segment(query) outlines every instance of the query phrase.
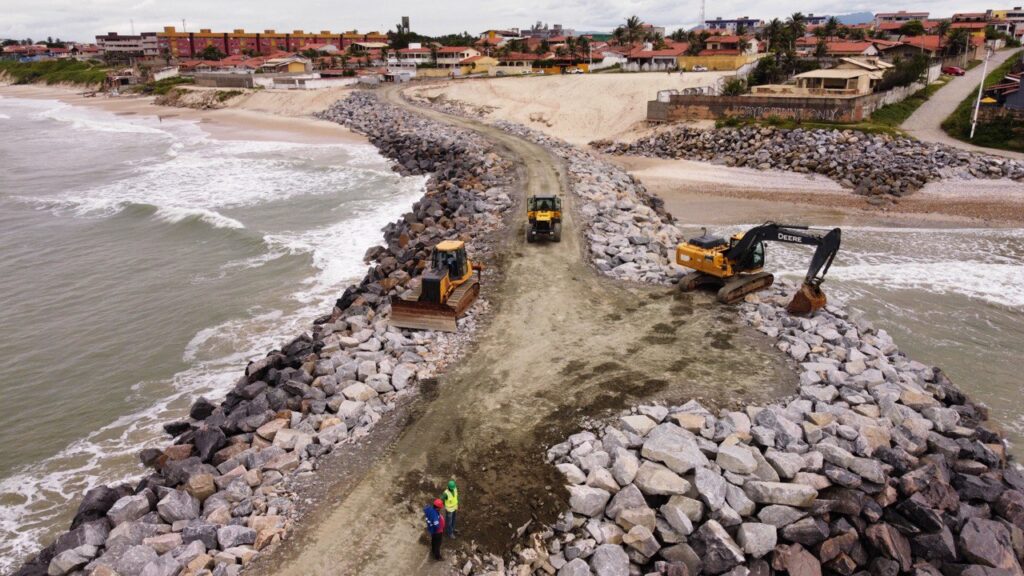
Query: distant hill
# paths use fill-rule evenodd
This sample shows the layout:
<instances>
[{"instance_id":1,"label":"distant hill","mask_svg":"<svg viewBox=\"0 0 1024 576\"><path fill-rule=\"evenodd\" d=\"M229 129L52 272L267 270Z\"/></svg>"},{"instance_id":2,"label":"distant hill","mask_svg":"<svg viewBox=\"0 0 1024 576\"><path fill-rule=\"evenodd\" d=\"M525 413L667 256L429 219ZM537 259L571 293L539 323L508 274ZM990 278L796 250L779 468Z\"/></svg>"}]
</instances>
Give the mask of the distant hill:
<instances>
[{"instance_id":1,"label":"distant hill","mask_svg":"<svg viewBox=\"0 0 1024 576\"><path fill-rule=\"evenodd\" d=\"M838 15L837 17L840 23L850 25L867 23L874 20L874 15L870 12L858 12L842 15Z\"/></svg>"}]
</instances>

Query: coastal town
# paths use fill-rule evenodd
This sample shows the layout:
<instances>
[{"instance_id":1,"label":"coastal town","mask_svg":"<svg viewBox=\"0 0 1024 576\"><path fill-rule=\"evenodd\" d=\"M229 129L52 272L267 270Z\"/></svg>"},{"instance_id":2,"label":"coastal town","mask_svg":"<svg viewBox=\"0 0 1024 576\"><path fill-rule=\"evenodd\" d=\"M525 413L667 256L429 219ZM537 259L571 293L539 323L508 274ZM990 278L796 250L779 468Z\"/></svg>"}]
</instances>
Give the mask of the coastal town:
<instances>
[{"instance_id":1,"label":"coastal town","mask_svg":"<svg viewBox=\"0 0 1024 576\"><path fill-rule=\"evenodd\" d=\"M628 14L602 32L546 23L427 35L405 15L390 29L359 31L201 28L185 20L155 31L99 31L89 40L11 38L0 41L0 106L22 101L28 144L55 121L62 132L92 129L125 147L88 166L146 178L99 186L27 181L30 187L74 189L74 203L12 195L41 218L68 218L97 237L95 253L75 257L92 268L121 267L155 278L134 292L157 294L162 264L112 252L104 224L137 229L184 254L240 252L186 277L191 285L226 277L246 314L289 329L256 340L257 354L201 323L173 351L173 364L199 363L217 347L230 350L226 376L155 402L160 421L149 437L134 428L110 477L75 460L61 471L75 488L63 493L49 480L40 502L0 482L1 573L17 576L457 575L482 576L1024 576L1024 469L1014 456L1023 433L1014 344L980 345L976 333L1015 323L1024 301L1017 231L1024 229L1024 9L1019 7L943 13L887 6L874 13L719 16L703 3L691 27L663 26L658 14ZM278 280L301 287L302 317L292 322L261 300ZM126 375L111 367L103 379L136 401L161 376L180 385L182 373ZM323 295L312 290L339 251L357 251L358 276L331 275ZM289 241L287 233L352 201L352 216ZM235 148L238 172L188 177ZM385 201L402 203L378 230L359 226ZM78 352L135 363L125 343ZM153 167L190 152L200 150L173 179ZM186 316L145 306L169 333ZM248 195L259 186L272 191L262 214ZM75 387L76 374L40 372L40 378ZM211 307L218 329L243 322ZM89 315L69 316L68 326L90 332ZM286 194L305 179L317 190L298 198ZM311 247L315 240L348 234L353 240ZM174 191L155 200L143 195L165 184ZM349 171L322 182L336 161ZM180 205L194 195L221 203ZM312 281L285 265L314 269ZM4 107L0 122L22 121ZM140 155L147 137L157 154ZM299 161L307 172L283 172Z\"/></svg>"}]
</instances>

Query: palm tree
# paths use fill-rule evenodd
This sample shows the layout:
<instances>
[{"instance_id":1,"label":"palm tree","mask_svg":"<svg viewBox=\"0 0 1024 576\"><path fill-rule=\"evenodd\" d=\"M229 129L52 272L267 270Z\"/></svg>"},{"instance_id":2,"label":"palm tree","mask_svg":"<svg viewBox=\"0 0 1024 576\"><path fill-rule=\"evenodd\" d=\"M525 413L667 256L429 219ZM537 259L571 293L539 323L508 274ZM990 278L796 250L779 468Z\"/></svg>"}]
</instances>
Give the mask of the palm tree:
<instances>
[{"instance_id":1,"label":"palm tree","mask_svg":"<svg viewBox=\"0 0 1024 576\"><path fill-rule=\"evenodd\" d=\"M951 22L948 20L943 20L938 23L937 28L937 35L941 37L947 36L951 27Z\"/></svg>"},{"instance_id":2,"label":"palm tree","mask_svg":"<svg viewBox=\"0 0 1024 576\"><path fill-rule=\"evenodd\" d=\"M742 36L746 35L747 29L746 25L741 22L739 23L738 23L735 30L735 34L738 36Z\"/></svg>"},{"instance_id":3,"label":"palm tree","mask_svg":"<svg viewBox=\"0 0 1024 576\"><path fill-rule=\"evenodd\" d=\"M786 25L786 29L790 36L791 49L795 50L795 41L804 35L806 28L806 17L800 12L794 12L788 19Z\"/></svg>"},{"instance_id":4,"label":"palm tree","mask_svg":"<svg viewBox=\"0 0 1024 576\"><path fill-rule=\"evenodd\" d=\"M967 49L970 44L970 34L968 30L961 28L949 29L947 37L949 41L948 48L951 49L956 53L966 53Z\"/></svg>"},{"instance_id":5,"label":"palm tree","mask_svg":"<svg viewBox=\"0 0 1024 576\"><path fill-rule=\"evenodd\" d=\"M625 28L626 39L631 45L643 37L643 24L639 17L634 15L626 19Z\"/></svg>"},{"instance_id":6,"label":"palm tree","mask_svg":"<svg viewBox=\"0 0 1024 576\"><path fill-rule=\"evenodd\" d=\"M774 18L766 24L765 32L768 40L769 50L777 50L782 43L783 37L785 33L785 25L778 18Z\"/></svg>"},{"instance_id":7,"label":"palm tree","mask_svg":"<svg viewBox=\"0 0 1024 576\"><path fill-rule=\"evenodd\" d=\"M827 20L824 26L826 37L831 38L836 36L839 30L841 25L839 21L835 16L830 16Z\"/></svg>"},{"instance_id":8,"label":"palm tree","mask_svg":"<svg viewBox=\"0 0 1024 576\"><path fill-rule=\"evenodd\" d=\"M386 46L381 48L380 53L381 57L386 67L389 63L389 48Z\"/></svg>"},{"instance_id":9,"label":"palm tree","mask_svg":"<svg viewBox=\"0 0 1024 576\"><path fill-rule=\"evenodd\" d=\"M625 44L626 34L624 27L620 26L615 28L613 32L613 37L617 44L621 45Z\"/></svg>"},{"instance_id":10,"label":"palm tree","mask_svg":"<svg viewBox=\"0 0 1024 576\"><path fill-rule=\"evenodd\" d=\"M568 36L565 44L566 50L573 64L575 64L578 51L577 37L572 36Z\"/></svg>"},{"instance_id":11,"label":"palm tree","mask_svg":"<svg viewBox=\"0 0 1024 576\"><path fill-rule=\"evenodd\" d=\"M920 20L910 20L903 24L899 29L899 33L901 37L904 36L914 37L923 35L925 32L923 24Z\"/></svg>"},{"instance_id":12,"label":"palm tree","mask_svg":"<svg viewBox=\"0 0 1024 576\"><path fill-rule=\"evenodd\" d=\"M588 38L584 36L581 36L576 39L576 46L581 56L586 55L589 60L590 54L590 47Z\"/></svg>"}]
</instances>

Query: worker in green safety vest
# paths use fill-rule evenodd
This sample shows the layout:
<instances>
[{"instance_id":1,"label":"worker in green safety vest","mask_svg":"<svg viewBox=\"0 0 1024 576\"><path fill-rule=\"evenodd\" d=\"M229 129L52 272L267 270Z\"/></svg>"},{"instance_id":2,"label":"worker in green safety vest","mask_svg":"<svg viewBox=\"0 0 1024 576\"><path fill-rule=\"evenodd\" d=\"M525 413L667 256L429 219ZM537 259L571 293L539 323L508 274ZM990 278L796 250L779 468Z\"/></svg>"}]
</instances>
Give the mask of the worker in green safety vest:
<instances>
[{"instance_id":1,"label":"worker in green safety vest","mask_svg":"<svg viewBox=\"0 0 1024 576\"><path fill-rule=\"evenodd\" d=\"M455 480L449 480L447 488L442 494L442 498L444 505L446 530L448 537L455 538L456 529L455 528L457 513L459 505L459 495Z\"/></svg>"}]
</instances>

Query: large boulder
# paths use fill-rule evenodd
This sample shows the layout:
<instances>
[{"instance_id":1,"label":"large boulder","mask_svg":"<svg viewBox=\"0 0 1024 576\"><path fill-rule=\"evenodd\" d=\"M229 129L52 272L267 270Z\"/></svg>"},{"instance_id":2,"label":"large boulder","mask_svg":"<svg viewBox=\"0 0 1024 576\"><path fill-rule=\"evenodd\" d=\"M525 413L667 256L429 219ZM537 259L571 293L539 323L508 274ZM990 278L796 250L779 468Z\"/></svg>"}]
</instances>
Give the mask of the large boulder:
<instances>
[{"instance_id":1,"label":"large boulder","mask_svg":"<svg viewBox=\"0 0 1024 576\"><path fill-rule=\"evenodd\" d=\"M590 517L599 517L604 513L605 507L612 495L605 490L584 485L571 485L567 487L570 494L570 507L573 512Z\"/></svg>"},{"instance_id":2,"label":"large boulder","mask_svg":"<svg viewBox=\"0 0 1024 576\"><path fill-rule=\"evenodd\" d=\"M150 511L150 504L149 500L145 494L139 494L122 497L114 503L107 512L107 517L115 527L123 523L139 519Z\"/></svg>"},{"instance_id":3,"label":"large boulder","mask_svg":"<svg viewBox=\"0 0 1024 576\"><path fill-rule=\"evenodd\" d=\"M594 552L589 559L590 567L596 576L629 576L629 557L621 546L610 544L602 544L596 548Z\"/></svg>"},{"instance_id":4,"label":"large boulder","mask_svg":"<svg viewBox=\"0 0 1024 576\"><path fill-rule=\"evenodd\" d=\"M694 549L703 561L705 573L715 575L724 573L744 562L744 553L720 523L714 520L708 520L695 532L691 543Z\"/></svg>"},{"instance_id":5,"label":"large boulder","mask_svg":"<svg viewBox=\"0 0 1024 576\"><path fill-rule=\"evenodd\" d=\"M777 531L775 527L769 524L759 523L744 523L737 529L736 541L745 553L757 558L761 558L774 549L777 543Z\"/></svg>"},{"instance_id":6,"label":"large boulder","mask_svg":"<svg viewBox=\"0 0 1024 576\"><path fill-rule=\"evenodd\" d=\"M188 492L176 490L171 490L157 504L157 509L161 518L168 523L172 524L175 522L183 520L191 520L199 517L200 509L199 501Z\"/></svg>"},{"instance_id":7,"label":"large boulder","mask_svg":"<svg viewBox=\"0 0 1024 576\"><path fill-rule=\"evenodd\" d=\"M649 495L663 495L684 494L690 491L691 487L689 482L665 466L648 461L644 461L639 467L633 483L643 493Z\"/></svg>"},{"instance_id":8,"label":"large boulder","mask_svg":"<svg viewBox=\"0 0 1024 576\"><path fill-rule=\"evenodd\" d=\"M1018 574L1022 573L1014 553L1013 546L1010 534L1004 525L996 521L979 518L971 518L962 528L959 541L961 551L966 559L976 564L1009 571Z\"/></svg>"},{"instance_id":9,"label":"large boulder","mask_svg":"<svg viewBox=\"0 0 1024 576\"><path fill-rule=\"evenodd\" d=\"M798 507L809 507L814 501L818 494L814 488L806 485L775 482L750 481L745 483L744 490L753 501L760 504L774 504Z\"/></svg>"},{"instance_id":10,"label":"large boulder","mask_svg":"<svg viewBox=\"0 0 1024 576\"><path fill-rule=\"evenodd\" d=\"M684 474L695 468L708 466L710 462L700 449L693 434L672 423L665 423L657 426L648 433L641 450L642 457L664 463L669 469L678 474Z\"/></svg>"}]
</instances>

